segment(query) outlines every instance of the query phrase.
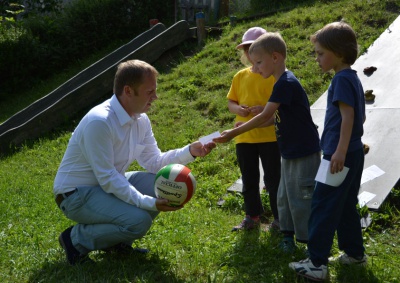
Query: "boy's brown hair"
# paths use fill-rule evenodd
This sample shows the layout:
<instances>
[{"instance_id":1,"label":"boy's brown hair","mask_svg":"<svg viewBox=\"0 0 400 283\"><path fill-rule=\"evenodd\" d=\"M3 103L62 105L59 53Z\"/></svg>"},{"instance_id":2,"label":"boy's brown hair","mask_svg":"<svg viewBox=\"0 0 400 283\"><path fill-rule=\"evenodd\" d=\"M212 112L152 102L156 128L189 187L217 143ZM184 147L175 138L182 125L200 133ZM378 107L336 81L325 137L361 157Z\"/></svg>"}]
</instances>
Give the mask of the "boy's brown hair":
<instances>
[{"instance_id":1,"label":"boy's brown hair","mask_svg":"<svg viewBox=\"0 0 400 283\"><path fill-rule=\"evenodd\" d=\"M276 52L280 54L285 58L286 58L287 49L286 44L284 40L281 35L277 32L266 32L268 33L262 35L254 41L250 47L249 52L250 54L255 51L255 50L260 49L270 54L274 52Z\"/></svg>"},{"instance_id":2,"label":"boy's brown hair","mask_svg":"<svg viewBox=\"0 0 400 283\"><path fill-rule=\"evenodd\" d=\"M343 58L343 63L352 65L356 61L358 53L358 47L355 33L351 26L341 20L340 22L334 22L326 25L310 37L312 43L318 42L322 47L332 52L339 57Z\"/></svg>"}]
</instances>

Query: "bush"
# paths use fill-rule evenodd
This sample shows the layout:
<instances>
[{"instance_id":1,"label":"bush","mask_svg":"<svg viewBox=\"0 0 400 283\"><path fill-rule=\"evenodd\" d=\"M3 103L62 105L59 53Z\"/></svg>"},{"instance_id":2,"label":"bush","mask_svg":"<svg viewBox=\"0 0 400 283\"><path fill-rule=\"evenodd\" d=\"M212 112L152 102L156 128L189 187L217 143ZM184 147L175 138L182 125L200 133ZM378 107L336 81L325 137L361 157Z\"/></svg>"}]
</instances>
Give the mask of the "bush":
<instances>
[{"instance_id":1,"label":"bush","mask_svg":"<svg viewBox=\"0 0 400 283\"><path fill-rule=\"evenodd\" d=\"M15 22L10 21L6 26L3 22L0 27L0 77L5 78L0 81L0 99L10 92L15 92L22 83L26 87L32 86L35 81L45 79L54 74L68 68L68 66L94 53L118 42L125 43L149 28L149 19L157 18L166 25L174 23L173 1L166 2L161 0L149 1L119 0L75 0L65 6L61 13L56 9L47 9L44 14L34 10L24 13L24 18Z\"/></svg>"},{"instance_id":2,"label":"bush","mask_svg":"<svg viewBox=\"0 0 400 283\"><path fill-rule=\"evenodd\" d=\"M33 82L32 74L35 74L37 70L36 64L44 57L43 51L37 38L35 38L28 30L18 27L14 27L8 28L0 27L0 75L2 79L0 87L1 90L0 94L0 98L10 92L14 92L16 87L22 85L26 86Z\"/></svg>"}]
</instances>

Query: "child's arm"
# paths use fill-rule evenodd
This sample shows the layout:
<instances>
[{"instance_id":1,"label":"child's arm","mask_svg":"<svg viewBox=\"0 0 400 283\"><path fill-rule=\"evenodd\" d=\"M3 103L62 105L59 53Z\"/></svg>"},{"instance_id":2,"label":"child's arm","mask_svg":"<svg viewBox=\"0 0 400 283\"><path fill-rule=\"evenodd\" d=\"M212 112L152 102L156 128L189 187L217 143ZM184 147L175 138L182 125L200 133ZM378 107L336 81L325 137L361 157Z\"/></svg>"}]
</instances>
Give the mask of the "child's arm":
<instances>
[{"instance_id":1,"label":"child's arm","mask_svg":"<svg viewBox=\"0 0 400 283\"><path fill-rule=\"evenodd\" d=\"M274 116L276 115L273 115L270 119L258 126L258 128L266 127L270 126L274 124ZM240 122L236 122L234 127L236 128L245 123L244 121L238 121Z\"/></svg>"},{"instance_id":2,"label":"child's arm","mask_svg":"<svg viewBox=\"0 0 400 283\"><path fill-rule=\"evenodd\" d=\"M244 105L239 105L238 102L230 99L228 101L228 108L231 113L238 115L242 117L246 117L249 115L250 111L248 106Z\"/></svg>"},{"instance_id":3,"label":"child's arm","mask_svg":"<svg viewBox=\"0 0 400 283\"><path fill-rule=\"evenodd\" d=\"M335 152L332 156L330 164L331 168L331 172L332 174L340 172L343 170L345 160L350 140L354 122L354 109L349 105L339 101L339 107L342 118L339 142Z\"/></svg>"},{"instance_id":4,"label":"child's arm","mask_svg":"<svg viewBox=\"0 0 400 283\"><path fill-rule=\"evenodd\" d=\"M281 103L268 102L261 113L251 119L245 123L241 124L240 126L233 129L223 131L220 137L212 139L215 142L220 143L224 143L229 141L238 135L258 127L271 119Z\"/></svg>"},{"instance_id":5,"label":"child's arm","mask_svg":"<svg viewBox=\"0 0 400 283\"><path fill-rule=\"evenodd\" d=\"M275 115L274 115L270 117L270 119L263 123L259 126L258 125L259 129L261 127L266 127L270 126L274 124L274 121Z\"/></svg>"}]
</instances>

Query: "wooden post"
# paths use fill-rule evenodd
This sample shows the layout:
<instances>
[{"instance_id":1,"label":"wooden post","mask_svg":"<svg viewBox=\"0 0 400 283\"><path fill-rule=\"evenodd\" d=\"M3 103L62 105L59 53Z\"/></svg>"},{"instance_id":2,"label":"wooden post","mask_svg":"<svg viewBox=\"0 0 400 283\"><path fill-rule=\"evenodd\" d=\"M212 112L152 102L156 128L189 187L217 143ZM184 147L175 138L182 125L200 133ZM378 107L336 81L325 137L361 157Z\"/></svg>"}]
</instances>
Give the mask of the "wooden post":
<instances>
[{"instance_id":1,"label":"wooden post","mask_svg":"<svg viewBox=\"0 0 400 283\"><path fill-rule=\"evenodd\" d=\"M237 17L235 16L230 16L230 24L233 28L235 26L237 21Z\"/></svg>"},{"instance_id":2,"label":"wooden post","mask_svg":"<svg viewBox=\"0 0 400 283\"><path fill-rule=\"evenodd\" d=\"M200 12L196 13L196 22L197 30L198 44L201 45L204 43L204 40L206 36L205 29L205 16L203 12Z\"/></svg>"}]
</instances>

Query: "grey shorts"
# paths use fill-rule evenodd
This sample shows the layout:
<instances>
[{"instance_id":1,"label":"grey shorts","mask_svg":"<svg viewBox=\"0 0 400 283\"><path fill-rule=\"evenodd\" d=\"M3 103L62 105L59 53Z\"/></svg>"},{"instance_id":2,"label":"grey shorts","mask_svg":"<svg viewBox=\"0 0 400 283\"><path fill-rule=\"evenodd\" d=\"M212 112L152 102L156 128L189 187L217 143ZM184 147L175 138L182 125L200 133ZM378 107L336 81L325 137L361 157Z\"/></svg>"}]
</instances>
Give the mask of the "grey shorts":
<instances>
[{"instance_id":1,"label":"grey shorts","mask_svg":"<svg viewBox=\"0 0 400 283\"><path fill-rule=\"evenodd\" d=\"M281 170L281 178L279 186L277 200L281 232L294 232L297 241L305 243L308 241L308 222L311 210L311 202L315 184L315 179L321 160L321 153L318 152L308 156L296 159L282 159Z\"/></svg>"}]
</instances>

